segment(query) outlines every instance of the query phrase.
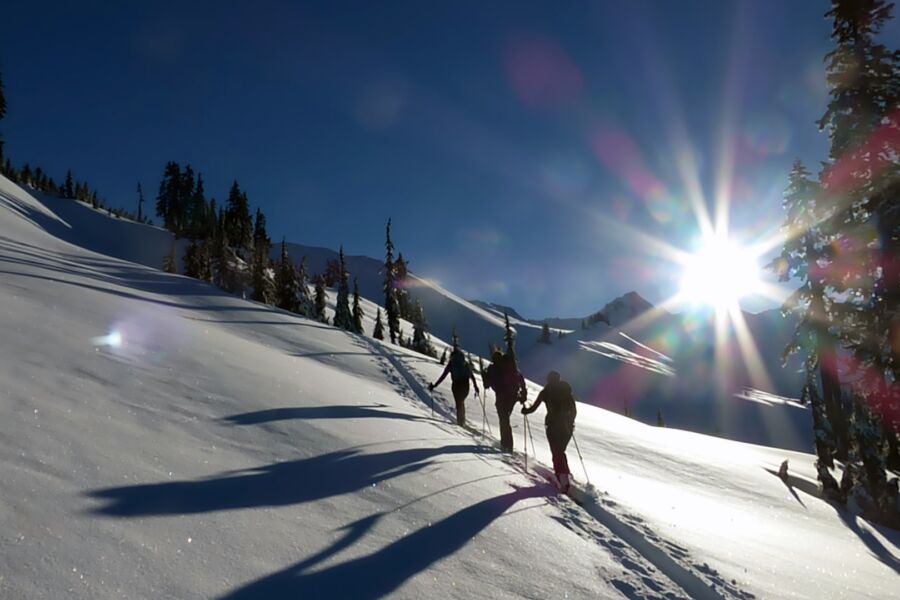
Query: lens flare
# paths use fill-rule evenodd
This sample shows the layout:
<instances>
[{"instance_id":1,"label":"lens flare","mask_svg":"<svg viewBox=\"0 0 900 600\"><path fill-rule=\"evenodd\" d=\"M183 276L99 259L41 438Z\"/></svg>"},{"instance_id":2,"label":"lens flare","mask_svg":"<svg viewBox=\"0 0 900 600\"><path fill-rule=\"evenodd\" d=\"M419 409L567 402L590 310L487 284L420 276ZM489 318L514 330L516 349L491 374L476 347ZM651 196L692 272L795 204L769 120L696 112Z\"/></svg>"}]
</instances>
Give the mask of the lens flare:
<instances>
[{"instance_id":1,"label":"lens flare","mask_svg":"<svg viewBox=\"0 0 900 600\"><path fill-rule=\"evenodd\" d=\"M106 335L93 338L92 342L94 346L106 346L114 348L121 348L123 344L123 336L118 330L114 330Z\"/></svg>"}]
</instances>

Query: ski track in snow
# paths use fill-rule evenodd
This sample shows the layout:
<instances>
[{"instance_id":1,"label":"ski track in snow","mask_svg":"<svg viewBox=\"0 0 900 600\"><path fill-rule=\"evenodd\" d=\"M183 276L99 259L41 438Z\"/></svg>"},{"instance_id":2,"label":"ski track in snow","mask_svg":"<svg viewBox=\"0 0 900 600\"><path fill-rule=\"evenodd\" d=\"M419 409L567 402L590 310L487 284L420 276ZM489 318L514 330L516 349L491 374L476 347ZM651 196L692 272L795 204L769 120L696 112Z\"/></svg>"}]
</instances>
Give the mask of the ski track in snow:
<instances>
[{"instance_id":1,"label":"ski track in snow","mask_svg":"<svg viewBox=\"0 0 900 600\"><path fill-rule=\"evenodd\" d=\"M592 486L584 488L574 484L570 490L571 500L559 495L553 502L565 516L560 523L604 547L623 564L625 578L611 582L628 598L692 598L700 600L751 600L756 597L727 581L706 563L696 564L686 549L657 535L640 518L620 511L618 505ZM435 414L446 420L447 424L455 420L455 415L445 403L435 401L436 394L428 392L427 388L403 359L393 354L380 343L363 341L367 347L380 355L390 367L384 369L385 375L408 398L417 400L427 407L433 406ZM532 460L532 470L523 472L530 478L555 484L555 478L551 469ZM685 596L674 595L660 588L657 571L681 588ZM521 453L517 453L515 459L510 457L507 462L516 469L522 470ZM586 523L585 512L603 527L599 529ZM473 437L481 437L480 433L469 430Z\"/></svg>"}]
</instances>

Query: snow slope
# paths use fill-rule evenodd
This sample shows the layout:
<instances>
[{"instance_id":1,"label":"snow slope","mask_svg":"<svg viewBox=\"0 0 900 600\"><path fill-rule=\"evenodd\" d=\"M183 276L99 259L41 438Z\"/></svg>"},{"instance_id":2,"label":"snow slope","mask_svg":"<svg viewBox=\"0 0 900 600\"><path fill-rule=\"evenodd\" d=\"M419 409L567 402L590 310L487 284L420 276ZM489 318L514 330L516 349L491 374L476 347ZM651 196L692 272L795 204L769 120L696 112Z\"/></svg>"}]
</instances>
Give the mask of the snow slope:
<instances>
[{"instance_id":1,"label":"snow slope","mask_svg":"<svg viewBox=\"0 0 900 600\"><path fill-rule=\"evenodd\" d=\"M803 408L782 403L750 401L745 398L794 397L801 386L796 369L782 369L779 361L791 327L776 311L746 316L749 331L761 347L760 354L771 380L768 384L751 380L741 360L729 360L728 385L723 389L714 386L711 369L713 331L709 324L686 321L686 317L660 311L660 317L648 325L634 324L633 319L653 307L633 291L606 304L602 309L614 325L611 329L600 323L582 332L579 319L568 338L558 343L555 328L551 347L537 343L541 326L510 313L511 322L517 333L517 349L526 375L541 381L550 368L561 371L573 384L581 397L597 405L621 412L626 402L636 418L654 424L659 409L669 425L745 441L800 450L811 448L809 415ZM39 200L71 227L49 220L43 224L57 237L101 253L159 269L173 242L170 232L114 218L85 204L43 195ZM423 303L431 329L437 338L447 340L456 327L465 349L486 357L490 343L503 344L503 306L464 301L430 280L410 277L409 293ZM358 277L362 296L380 304L382 293L382 261L364 256L347 256L351 276ZM338 257L331 249L288 243L288 249L295 261L306 255L310 273L324 272L327 261ZM652 348L657 347L672 359L661 374ZM741 353L732 336L728 354L738 357ZM374 317L377 304L365 303L367 316ZM275 259L281 250L276 243L272 251ZM185 243L182 239L178 254L182 257ZM746 395L745 388L757 389ZM406 333L412 329L404 323Z\"/></svg>"},{"instance_id":2,"label":"snow slope","mask_svg":"<svg viewBox=\"0 0 900 600\"><path fill-rule=\"evenodd\" d=\"M320 597L595 598L897 598L900 553L898 533L880 530L821 501L815 494L810 456L732 442L681 431L652 428L589 405L580 405L577 437L590 478L601 492L579 489L584 508L554 494L544 479L548 455L537 416L531 418L540 465L502 458L480 431L479 403L468 402L474 432L448 425L448 384L431 397L424 386L442 370L433 360L223 294L202 283L96 253L52 234L70 225L20 189L0 177L0 313L3 395L0 404L0 536L0 598L311 598ZM788 486L771 473L788 457L792 475ZM585 481L575 451L569 456L578 480ZM516 445L522 446L523 420L516 414Z\"/></svg>"}]
</instances>

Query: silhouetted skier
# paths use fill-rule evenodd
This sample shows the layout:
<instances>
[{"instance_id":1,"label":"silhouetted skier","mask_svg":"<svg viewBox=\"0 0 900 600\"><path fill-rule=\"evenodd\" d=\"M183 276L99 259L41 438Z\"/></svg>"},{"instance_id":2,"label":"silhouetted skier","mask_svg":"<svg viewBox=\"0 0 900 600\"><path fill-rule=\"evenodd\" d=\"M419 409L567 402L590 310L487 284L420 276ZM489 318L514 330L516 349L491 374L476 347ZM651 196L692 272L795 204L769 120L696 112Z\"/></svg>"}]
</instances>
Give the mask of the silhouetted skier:
<instances>
[{"instance_id":1,"label":"silhouetted skier","mask_svg":"<svg viewBox=\"0 0 900 600\"><path fill-rule=\"evenodd\" d=\"M429 385L429 390L434 390L450 373L452 384L452 391L456 406L457 423L461 426L466 424L465 401L469 393L469 385L470 379L477 395L479 390L474 373L461 349L454 348L450 355L448 362L442 374L437 381Z\"/></svg>"},{"instance_id":2,"label":"silhouetted skier","mask_svg":"<svg viewBox=\"0 0 900 600\"><path fill-rule=\"evenodd\" d=\"M547 385L539 394L533 404L527 408L523 406L522 413L529 414L535 411L542 402L547 406L547 414L545 418L545 429L552 456L554 471L558 480L560 490L564 493L568 491L571 479L571 475L565 451L568 444L573 434L576 415L576 405L570 384L561 380L560 374L554 370L547 374Z\"/></svg>"},{"instance_id":3,"label":"silhouetted skier","mask_svg":"<svg viewBox=\"0 0 900 600\"><path fill-rule=\"evenodd\" d=\"M499 418L502 452L512 453L513 449L513 437L510 422L510 417L516 402L524 403L527 398L527 391L524 378L518 370L514 358L508 354L502 355L496 351L492 356L492 363L484 373L484 385L494 390L496 397L495 405Z\"/></svg>"}]
</instances>

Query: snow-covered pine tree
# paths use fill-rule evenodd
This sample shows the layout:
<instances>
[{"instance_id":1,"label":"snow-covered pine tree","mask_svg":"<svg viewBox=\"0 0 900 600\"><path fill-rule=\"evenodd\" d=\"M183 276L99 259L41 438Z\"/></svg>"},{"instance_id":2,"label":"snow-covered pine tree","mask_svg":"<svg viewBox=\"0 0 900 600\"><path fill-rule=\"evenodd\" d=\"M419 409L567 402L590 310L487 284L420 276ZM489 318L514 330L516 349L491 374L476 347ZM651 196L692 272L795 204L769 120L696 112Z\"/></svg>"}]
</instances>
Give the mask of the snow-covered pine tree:
<instances>
[{"instance_id":1,"label":"snow-covered pine tree","mask_svg":"<svg viewBox=\"0 0 900 600\"><path fill-rule=\"evenodd\" d=\"M177 262L177 257L176 244L174 240L171 245L170 252L164 257L163 268L165 272L170 273L178 273Z\"/></svg>"},{"instance_id":2,"label":"snow-covered pine tree","mask_svg":"<svg viewBox=\"0 0 900 600\"><path fill-rule=\"evenodd\" d=\"M514 361L516 360L515 347L515 333L510 324L508 314L504 311L504 324L505 328L504 339L506 343L506 352Z\"/></svg>"},{"instance_id":3,"label":"snow-covered pine tree","mask_svg":"<svg viewBox=\"0 0 900 600\"><path fill-rule=\"evenodd\" d=\"M363 334L364 332L363 326L364 312L361 304L361 300L359 290L358 281L356 277L354 277L352 312L352 331L358 334Z\"/></svg>"},{"instance_id":4,"label":"snow-covered pine tree","mask_svg":"<svg viewBox=\"0 0 900 600\"><path fill-rule=\"evenodd\" d=\"M540 339L539 337L539 342L547 345L552 344L551 334L549 325L546 321L542 326L542 331Z\"/></svg>"},{"instance_id":5,"label":"snow-covered pine tree","mask_svg":"<svg viewBox=\"0 0 900 600\"><path fill-rule=\"evenodd\" d=\"M384 265L384 286L386 319L391 342L396 343L400 329L399 308L397 302L395 276L395 268L393 256L393 251L394 247L391 237L391 219L387 221L386 234L386 259Z\"/></svg>"},{"instance_id":6,"label":"snow-covered pine tree","mask_svg":"<svg viewBox=\"0 0 900 600\"><path fill-rule=\"evenodd\" d=\"M338 290L333 321L334 326L342 329L349 330L353 330L353 318L351 312L349 300L349 275L346 268L346 262L342 245L339 252L339 258L340 278L338 284Z\"/></svg>"},{"instance_id":7,"label":"snow-covered pine tree","mask_svg":"<svg viewBox=\"0 0 900 600\"><path fill-rule=\"evenodd\" d=\"M373 338L379 340L384 340L384 331L380 309L379 307L376 311L376 317L373 332Z\"/></svg>"},{"instance_id":8,"label":"snow-covered pine tree","mask_svg":"<svg viewBox=\"0 0 900 600\"><path fill-rule=\"evenodd\" d=\"M297 304L298 312L306 316L312 316L315 312L313 304L309 291L309 280L307 264L307 257L303 256L297 269L296 275L297 285Z\"/></svg>"},{"instance_id":9,"label":"snow-covered pine tree","mask_svg":"<svg viewBox=\"0 0 900 600\"><path fill-rule=\"evenodd\" d=\"M439 363L441 365L445 365L447 360L447 352L446 348L444 348L440 356Z\"/></svg>"},{"instance_id":10,"label":"snow-covered pine tree","mask_svg":"<svg viewBox=\"0 0 900 600\"><path fill-rule=\"evenodd\" d=\"M279 261L276 272L275 284L277 295L277 306L282 309L294 312L298 312L298 285L296 271L288 253L284 238L281 244L281 249Z\"/></svg>"},{"instance_id":11,"label":"snow-covered pine tree","mask_svg":"<svg viewBox=\"0 0 900 600\"><path fill-rule=\"evenodd\" d=\"M328 319L326 313L326 295L324 281L321 276L316 276L314 280L315 288L313 309L314 308L313 316L315 319L324 323L328 323Z\"/></svg>"},{"instance_id":12,"label":"snow-covered pine tree","mask_svg":"<svg viewBox=\"0 0 900 600\"><path fill-rule=\"evenodd\" d=\"M846 468L842 486L854 498L870 498L872 502L863 507L871 518L890 524L900 523L900 506L896 482L890 483L883 477L884 447L897 446L898 423L883 424L881 414L900 414L900 347L892 337L900 330L900 265L896 256L900 255L900 168L898 140L900 133L900 76L900 55L877 41L886 22L892 18L892 4L883 0L832 0L828 16L833 20L832 39L836 46L826 57L826 78L831 99L818 126L828 132L831 145L829 155L831 161L821 176L825 195L835 207L835 228L839 236L840 260L828 282L836 292L832 310L841 340L852 352L852 363L864 376L854 388L851 434L854 450Z\"/></svg>"},{"instance_id":13,"label":"snow-covered pine tree","mask_svg":"<svg viewBox=\"0 0 900 600\"><path fill-rule=\"evenodd\" d=\"M830 263L829 248L833 236L828 231L833 210L822 198L823 193L819 185L810 179L810 173L799 160L794 163L784 195L783 207L786 213L783 229L786 235L781 254L769 266L778 273L780 281L800 280L801 285L784 303L782 310L785 314L796 314L799 320L791 341L784 351L784 361L793 353L804 352L806 380L801 395L802 401L810 403L817 461L817 472L825 497L840 500L841 495L838 485L828 469L834 468L834 459L838 454L839 438L841 450L840 457L845 459L849 443L846 434L846 417L843 413L837 366L837 342L830 329L832 317L827 308L831 303L826 294L826 264Z\"/></svg>"},{"instance_id":14,"label":"snow-covered pine tree","mask_svg":"<svg viewBox=\"0 0 900 600\"><path fill-rule=\"evenodd\" d=\"M428 327L423 308L420 302L416 300L413 306L414 327L411 348L419 353L434 357L436 353L430 341L428 334Z\"/></svg>"}]
</instances>

